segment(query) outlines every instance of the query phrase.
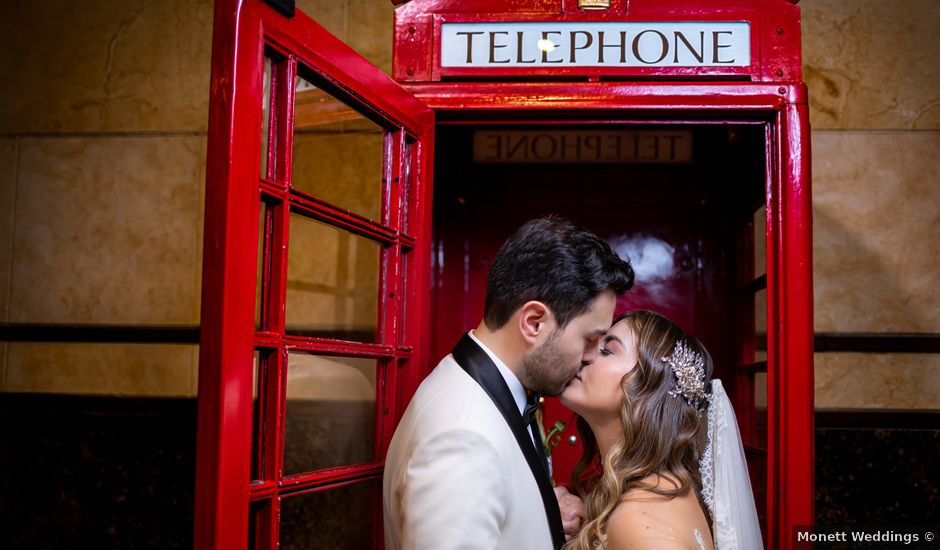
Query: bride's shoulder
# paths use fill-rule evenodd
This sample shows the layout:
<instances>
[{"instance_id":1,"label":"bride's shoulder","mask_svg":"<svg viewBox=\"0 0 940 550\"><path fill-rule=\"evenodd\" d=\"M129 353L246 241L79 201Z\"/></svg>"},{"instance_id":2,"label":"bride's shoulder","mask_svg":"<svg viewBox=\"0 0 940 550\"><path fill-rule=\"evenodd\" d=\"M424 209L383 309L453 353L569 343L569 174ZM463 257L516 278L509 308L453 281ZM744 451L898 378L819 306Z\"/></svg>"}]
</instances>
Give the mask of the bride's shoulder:
<instances>
[{"instance_id":1,"label":"bride's shoulder","mask_svg":"<svg viewBox=\"0 0 940 550\"><path fill-rule=\"evenodd\" d=\"M674 498L663 496L644 489L633 489L626 494L611 514L607 527L607 550L616 550L639 547L654 547L661 550L675 550L699 547L694 535L699 522L690 521L687 498L696 499L693 495Z\"/></svg>"},{"instance_id":2,"label":"bride's shoulder","mask_svg":"<svg viewBox=\"0 0 940 550\"><path fill-rule=\"evenodd\" d=\"M614 509L609 518L607 527L608 549L629 548L643 542L662 539L663 533L668 533L669 528L664 521L666 513L664 509L668 499L662 496L643 489L634 489L629 492Z\"/></svg>"}]
</instances>

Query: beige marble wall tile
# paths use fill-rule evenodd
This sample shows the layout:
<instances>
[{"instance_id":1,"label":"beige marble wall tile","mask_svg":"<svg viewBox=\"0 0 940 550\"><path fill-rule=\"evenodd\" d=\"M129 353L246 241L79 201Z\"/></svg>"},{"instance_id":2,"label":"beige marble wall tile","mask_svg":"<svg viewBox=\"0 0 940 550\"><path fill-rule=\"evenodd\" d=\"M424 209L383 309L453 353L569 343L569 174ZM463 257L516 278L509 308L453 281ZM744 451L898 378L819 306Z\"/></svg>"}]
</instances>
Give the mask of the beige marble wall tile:
<instances>
[{"instance_id":1,"label":"beige marble wall tile","mask_svg":"<svg viewBox=\"0 0 940 550\"><path fill-rule=\"evenodd\" d=\"M347 15L348 11L347 0L296 0L296 9L304 13L309 16L335 36L346 42L348 30L348 22Z\"/></svg>"},{"instance_id":2,"label":"beige marble wall tile","mask_svg":"<svg viewBox=\"0 0 940 550\"><path fill-rule=\"evenodd\" d=\"M937 176L940 172L940 132L814 132L813 137L813 177L815 330L820 331L906 332L940 332L940 297L936 264L940 251L940 194Z\"/></svg>"},{"instance_id":3,"label":"beige marble wall tile","mask_svg":"<svg viewBox=\"0 0 940 550\"><path fill-rule=\"evenodd\" d=\"M7 391L6 375L7 371L7 352L8 346L7 342L0 342L0 393Z\"/></svg>"},{"instance_id":4,"label":"beige marble wall tile","mask_svg":"<svg viewBox=\"0 0 940 550\"><path fill-rule=\"evenodd\" d=\"M387 74L391 73L392 42L394 5L388 0L299 0L296 8L309 15L330 32L345 42Z\"/></svg>"},{"instance_id":5,"label":"beige marble wall tile","mask_svg":"<svg viewBox=\"0 0 940 550\"><path fill-rule=\"evenodd\" d=\"M204 187L205 137L116 137L88 138L23 139L20 144L19 178L16 205L17 216L12 276L11 321L37 323L198 324L200 292L198 275L201 269L202 195Z\"/></svg>"},{"instance_id":6,"label":"beige marble wall tile","mask_svg":"<svg viewBox=\"0 0 940 550\"><path fill-rule=\"evenodd\" d=\"M195 396L193 378L197 367L193 361L195 345L90 344L28 343L10 343L6 385L6 392L19 392L153 396Z\"/></svg>"},{"instance_id":7,"label":"beige marble wall tile","mask_svg":"<svg viewBox=\"0 0 940 550\"><path fill-rule=\"evenodd\" d=\"M815 399L817 408L881 408L904 409L939 409L940 403L940 354L877 354L855 353L817 353L815 357Z\"/></svg>"},{"instance_id":8,"label":"beige marble wall tile","mask_svg":"<svg viewBox=\"0 0 940 550\"><path fill-rule=\"evenodd\" d=\"M940 3L935 0L897 0L890 2L878 0L803 0L800 4L802 17L804 79L809 86L811 124L816 129L908 129L940 129L940 65L935 58L940 48Z\"/></svg>"},{"instance_id":9,"label":"beige marble wall tile","mask_svg":"<svg viewBox=\"0 0 940 550\"><path fill-rule=\"evenodd\" d=\"M15 188L17 165L17 139L0 139L0 322L9 322L9 314L10 281L14 224L14 212Z\"/></svg>"},{"instance_id":10,"label":"beige marble wall tile","mask_svg":"<svg viewBox=\"0 0 940 550\"><path fill-rule=\"evenodd\" d=\"M56 132L168 131L205 131L207 126L212 25L212 0L174 0L150 1L100 0L93 2L75 2L64 0L37 0L28 2L1 2L0 9L5 47L0 50L0 71L8 82L17 83L0 87L0 131L16 133Z\"/></svg>"},{"instance_id":11,"label":"beige marble wall tile","mask_svg":"<svg viewBox=\"0 0 940 550\"><path fill-rule=\"evenodd\" d=\"M393 28L394 6L390 1L372 0L347 0L349 13L349 26L350 32L346 42L363 56L387 74L391 74L393 39Z\"/></svg>"}]
</instances>

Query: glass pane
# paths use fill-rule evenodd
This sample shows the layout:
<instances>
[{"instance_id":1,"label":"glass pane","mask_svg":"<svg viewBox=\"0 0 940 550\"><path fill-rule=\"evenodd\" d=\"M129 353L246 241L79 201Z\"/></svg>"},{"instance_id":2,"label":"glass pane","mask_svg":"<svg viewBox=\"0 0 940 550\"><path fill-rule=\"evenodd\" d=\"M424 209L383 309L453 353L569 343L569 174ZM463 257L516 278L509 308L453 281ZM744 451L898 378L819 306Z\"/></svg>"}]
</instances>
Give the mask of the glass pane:
<instances>
[{"instance_id":1,"label":"glass pane","mask_svg":"<svg viewBox=\"0 0 940 550\"><path fill-rule=\"evenodd\" d=\"M376 515L381 497L381 480L372 480L346 486L283 498L281 502L280 549L297 549L338 550L374 548L381 534L377 529Z\"/></svg>"},{"instance_id":2,"label":"glass pane","mask_svg":"<svg viewBox=\"0 0 940 550\"><path fill-rule=\"evenodd\" d=\"M263 367L260 357L261 357L260 351L254 351L253 366L252 407L252 444L251 459L250 480L258 480L263 479L263 434L264 432L262 428L263 416L261 412L261 401L259 397L260 380L264 378L262 371Z\"/></svg>"},{"instance_id":3,"label":"glass pane","mask_svg":"<svg viewBox=\"0 0 940 550\"><path fill-rule=\"evenodd\" d=\"M270 132L271 109L272 59L266 56L264 62L263 85L262 110L261 144L260 159L260 177L264 178L268 178L268 170Z\"/></svg>"},{"instance_id":4,"label":"glass pane","mask_svg":"<svg viewBox=\"0 0 940 550\"><path fill-rule=\"evenodd\" d=\"M376 336L381 248L380 244L297 214L291 214L286 299L286 331L296 334L346 340L375 342Z\"/></svg>"},{"instance_id":5,"label":"glass pane","mask_svg":"<svg viewBox=\"0 0 940 550\"><path fill-rule=\"evenodd\" d=\"M411 200L416 183L414 180L415 175L413 171L415 167L411 166L416 162L415 155L417 148L410 140L406 140L405 149L403 156L403 175L401 183L403 187L402 191L402 195L404 207L401 215L402 217L401 225L405 233L413 236L415 232L411 224L410 212L412 208Z\"/></svg>"},{"instance_id":6,"label":"glass pane","mask_svg":"<svg viewBox=\"0 0 940 550\"><path fill-rule=\"evenodd\" d=\"M767 361L767 309L766 298L767 292L765 288L755 293L754 298L754 361Z\"/></svg>"},{"instance_id":7,"label":"glass pane","mask_svg":"<svg viewBox=\"0 0 940 550\"><path fill-rule=\"evenodd\" d=\"M396 344L400 346L406 346L413 345L413 340L408 323L408 316L410 313L408 306L409 301L407 298L413 290L414 284L414 277L410 276L413 262L413 254L403 247L402 250L401 270L404 275L400 280L401 287L400 294L402 298L398 303L398 324L399 330Z\"/></svg>"},{"instance_id":8,"label":"glass pane","mask_svg":"<svg viewBox=\"0 0 940 550\"><path fill-rule=\"evenodd\" d=\"M757 277L766 273L766 205L762 205L753 215L753 226L754 272L754 276Z\"/></svg>"},{"instance_id":9,"label":"glass pane","mask_svg":"<svg viewBox=\"0 0 940 550\"><path fill-rule=\"evenodd\" d=\"M754 426L753 443L759 447L766 448L767 444L767 373L759 372L754 374Z\"/></svg>"},{"instance_id":10,"label":"glass pane","mask_svg":"<svg viewBox=\"0 0 940 550\"><path fill-rule=\"evenodd\" d=\"M375 221L380 221L383 194L384 130L355 110L303 78L298 76L296 84L292 177L292 187L336 206L355 212Z\"/></svg>"},{"instance_id":11,"label":"glass pane","mask_svg":"<svg viewBox=\"0 0 940 550\"><path fill-rule=\"evenodd\" d=\"M257 259L255 310L255 329L260 331L262 324L262 314L264 304L262 298L262 290L265 286L264 273L265 260L264 253L264 248L266 232L266 221L268 217L268 207L263 201L260 208Z\"/></svg>"},{"instance_id":12,"label":"glass pane","mask_svg":"<svg viewBox=\"0 0 940 550\"><path fill-rule=\"evenodd\" d=\"M766 334L767 330L767 318L766 289L763 289L755 293L754 301L754 325L756 334Z\"/></svg>"},{"instance_id":13,"label":"glass pane","mask_svg":"<svg viewBox=\"0 0 940 550\"><path fill-rule=\"evenodd\" d=\"M291 352L288 359L287 386L287 401L284 436L284 473L288 475L342 465L367 463L375 460L375 415L377 362L373 359L316 356L302 352Z\"/></svg>"}]
</instances>

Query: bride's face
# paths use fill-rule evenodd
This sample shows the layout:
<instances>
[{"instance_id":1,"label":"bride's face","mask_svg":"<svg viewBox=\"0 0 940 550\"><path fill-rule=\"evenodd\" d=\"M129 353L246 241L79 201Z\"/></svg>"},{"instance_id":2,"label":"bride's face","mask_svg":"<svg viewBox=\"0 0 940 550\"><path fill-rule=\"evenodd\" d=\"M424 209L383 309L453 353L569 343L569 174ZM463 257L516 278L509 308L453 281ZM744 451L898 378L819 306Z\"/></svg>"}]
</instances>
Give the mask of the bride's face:
<instances>
[{"instance_id":1,"label":"bride's face","mask_svg":"<svg viewBox=\"0 0 940 550\"><path fill-rule=\"evenodd\" d=\"M638 360L635 334L624 320L613 325L600 341L599 354L593 362L583 367L567 386L560 397L563 404L589 421L596 420L612 415L619 418L623 397L621 382L624 376L634 369Z\"/></svg>"}]
</instances>

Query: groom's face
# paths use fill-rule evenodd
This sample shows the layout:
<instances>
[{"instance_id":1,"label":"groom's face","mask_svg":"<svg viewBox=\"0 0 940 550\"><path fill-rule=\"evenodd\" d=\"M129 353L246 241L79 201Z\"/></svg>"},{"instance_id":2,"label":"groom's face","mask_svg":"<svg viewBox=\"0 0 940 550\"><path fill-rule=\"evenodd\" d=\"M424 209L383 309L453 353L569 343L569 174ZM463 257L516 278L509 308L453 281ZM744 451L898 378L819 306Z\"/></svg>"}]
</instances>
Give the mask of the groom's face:
<instances>
[{"instance_id":1,"label":"groom's face","mask_svg":"<svg viewBox=\"0 0 940 550\"><path fill-rule=\"evenodd\" d=\"M616 294L609 290L598 295L584 313L574 318L562 329L556 327L544 342L530 351L523 359L523 369L526 378L524 382L527 388L549 396L558 396L582 365L591 363L597 356L599 339L605 334L611 323L616 302Z\"/></svg>"}]
</instances>

